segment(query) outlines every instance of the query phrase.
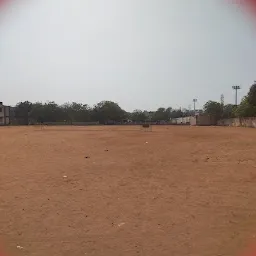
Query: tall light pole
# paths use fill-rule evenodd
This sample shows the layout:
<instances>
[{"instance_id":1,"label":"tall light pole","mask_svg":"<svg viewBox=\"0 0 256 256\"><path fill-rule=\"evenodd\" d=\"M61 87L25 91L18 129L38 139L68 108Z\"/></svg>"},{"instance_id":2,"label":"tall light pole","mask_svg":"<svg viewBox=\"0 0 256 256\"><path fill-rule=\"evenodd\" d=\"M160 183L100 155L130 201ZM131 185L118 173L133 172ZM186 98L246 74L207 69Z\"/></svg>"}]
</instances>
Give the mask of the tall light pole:
<instances>
[{"instance_id":1,"label":"tall light pole","mask_svg":"<svg viewBox=\"0 0 256 256\"><path fill-rule=\"evenodd\" d=\"M221 99L220 97L221 105L224 106L224 94L221 94Z\"/></svg>"},{"instance_id":2,"label":"tall light pole","mask_svg":"<svg viewBox=\"0 0 256 256\"><path fill-rule=\"evenodd\" d=\"M241 88L240 86L236 85L231 87L233 88L231 89L235 90L235 104L237 107L238 103L238 90L242 89Z\"/></svg>"},{"instance_id":3,"label":"tall light pole","mask_svg":"<svg viewBox=\"0 0 256 256\"><path fill-rule=\"evenodd\" d=\"M194 107L194 113L196 116L196 105L197 99L193 99Z\"/></svg>"}]
</instances>

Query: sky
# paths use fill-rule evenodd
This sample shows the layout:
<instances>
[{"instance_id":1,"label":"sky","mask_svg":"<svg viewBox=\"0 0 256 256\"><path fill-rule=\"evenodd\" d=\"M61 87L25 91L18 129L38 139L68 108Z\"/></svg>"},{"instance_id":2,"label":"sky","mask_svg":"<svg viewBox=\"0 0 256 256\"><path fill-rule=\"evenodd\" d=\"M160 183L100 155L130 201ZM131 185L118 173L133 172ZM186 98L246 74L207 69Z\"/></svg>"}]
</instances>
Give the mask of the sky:
<instances>
[{"instance_id":1,"label":"sky","mask_svg":"<svg viewBox=\"0 0 256 256\"><path fill-rule=\"evenodd\" d=\"M119 103L121 107L128 111L139 109L155 110L159 107L193 108L193 98L198 99L197 108L202 107L207 100L219 101L222 93L225 98L225 103L234 103L234 92L231 85L240 85L239 100L246 94L250 86L256 78L256 21L243 9L237 5L230 4L223 0L73 0L15 0L0 11L0 101L7 105L14 105L18 102L26 100L33 101L54 101L59 104L74 101L93 105L102 100L109 100Z\"/></svg>"}]
</instances>

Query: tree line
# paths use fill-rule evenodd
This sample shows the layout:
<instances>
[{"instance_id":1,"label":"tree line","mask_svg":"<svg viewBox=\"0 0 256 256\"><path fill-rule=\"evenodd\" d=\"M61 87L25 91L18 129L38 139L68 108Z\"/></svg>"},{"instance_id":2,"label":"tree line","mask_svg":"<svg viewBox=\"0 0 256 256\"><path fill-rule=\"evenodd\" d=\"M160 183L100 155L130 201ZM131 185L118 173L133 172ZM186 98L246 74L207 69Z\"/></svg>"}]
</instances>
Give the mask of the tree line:
<instances>
[{"instance_id":1,"label":"tree line","mask_svg":"<svg viewBox=\"0 0 256 256\"><path fill-rule=\"evenodd\" d=\"M162 107L154 111L141 110L137 109L132 112L128 112L121 108L117 103L110 101L101 101L92 107L86 104L73 102L60 105L53 101L44 103L39 102L33 103L27 101L19 102L14 109L14 116L13 118L17 124L21 124L25 125L29 124L47 122L64 122L72 125L75 122L98 122L102 124L106 124L126 122L130 121L135 122L147 122L145 121L158 122L163 121L167 122L174 118L185 117L190 116L195 114L193 110L185 109L174 109L170 107L166 108ZM237 106L230 104L222 104L221 102L211 101L206 102L202 110L196 111L205 114L213 116L217 119L237 117L252 117L256 116L256 81L251 87L247 95L242 99L241 104Z\"/></svg>"},{"instance_id":2,"label":"tree line","mask_svg":"<svg viewBox=\"0 0 256 256\"><path fill-rule=\"evenodd\" d=\"M172 109L171 107L165 108L159 108L155 111L138 110L138 108L132 112L128 112L121 108L117 103L110 101L103 101L98 103L92 107L86 104L73 102L60 105L52 101L44 103L39 102L33 103L27 101L17 103L14 109L14 118L16 123L26 125L26 124L41 123L47 123L64 122L70 124L77 122L98 122L102 124L106 124L126 122L141 122L150 121L154 122L161 121L168 121L172 118L175 118L183 116L188 116L192 115L192 111L185 109Z\"/></svg>"}]
</instances>

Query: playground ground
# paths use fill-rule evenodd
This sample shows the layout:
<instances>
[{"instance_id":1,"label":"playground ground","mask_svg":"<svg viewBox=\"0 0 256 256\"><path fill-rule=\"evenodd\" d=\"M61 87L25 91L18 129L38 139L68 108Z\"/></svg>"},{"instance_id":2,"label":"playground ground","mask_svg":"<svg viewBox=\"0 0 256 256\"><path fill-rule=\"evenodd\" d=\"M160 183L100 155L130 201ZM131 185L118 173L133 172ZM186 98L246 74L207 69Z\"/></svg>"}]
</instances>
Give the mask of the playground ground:
<instances>
[{"instance_id":1,"label":"playground ground","mask_svg":"<svg viewBox=\"0 0 256 256\"><path fill-rule=\"evenodd\" d=\"M0 127L0 241L10 255L57 256L131 256L135 255L160 256L214 256L218 255L235 256L245 247L256 238L256 129L244 128L216 127L161 126L153 127L153 132L142 132L138 126L49 127L42 130L38 127Z\"/></svg>"}]
</instances>

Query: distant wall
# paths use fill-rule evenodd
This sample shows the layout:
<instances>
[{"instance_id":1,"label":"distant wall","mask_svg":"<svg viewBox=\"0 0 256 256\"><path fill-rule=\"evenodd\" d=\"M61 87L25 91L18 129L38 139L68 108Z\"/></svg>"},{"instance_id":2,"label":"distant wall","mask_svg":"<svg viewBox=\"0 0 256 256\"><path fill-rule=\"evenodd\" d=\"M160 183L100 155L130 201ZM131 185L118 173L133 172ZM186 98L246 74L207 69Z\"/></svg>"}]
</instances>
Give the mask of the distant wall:
<instances>
[{"instance_id":1,"label":"distant wall","mask_svg":"<svg viewBox=\"0 0 256 256\"><path fill-rule=\"evenodd\" d=\"M199 115L195 116L191 116L190 119L190 125L193 126L207 126L216 125L217 123L215 118L207 115Z\"/></svg>"},{"instance_id":2,"label":"distant wall","mask_svg":"<svg viewBox=\"0 0 256 256\"><path fill-rule=\"evenodd\" d=\"M197 125L202 126L207 126L216 125L217 123L216 118L208 115L198 115L200 116L196 116L197 120Z\"/></svg>"},{"instance_id":3,"label":"distant wall","mask_svg":"<svg viewBox=\"0 0 256 256\"><path fill-rule=\"evenodd\" d=\"M223 119L218 121L218 125L221 126L226 126L243 127L249 127L256 128L256 117L249 117L247 118L239 118Z\"/></svg>"},{"instance_id":4,"label":"distant wall","mask_svg":"<svg viewBox=\"0 0 256 256\"><path fill-rule=\"evenodd\" d=\"M197 124L197 118L194 116L193 115L190 119L190 125L192 126L196 126Z\"/></svg>"}]
</instances>

